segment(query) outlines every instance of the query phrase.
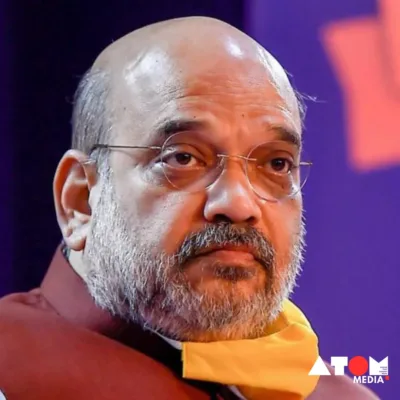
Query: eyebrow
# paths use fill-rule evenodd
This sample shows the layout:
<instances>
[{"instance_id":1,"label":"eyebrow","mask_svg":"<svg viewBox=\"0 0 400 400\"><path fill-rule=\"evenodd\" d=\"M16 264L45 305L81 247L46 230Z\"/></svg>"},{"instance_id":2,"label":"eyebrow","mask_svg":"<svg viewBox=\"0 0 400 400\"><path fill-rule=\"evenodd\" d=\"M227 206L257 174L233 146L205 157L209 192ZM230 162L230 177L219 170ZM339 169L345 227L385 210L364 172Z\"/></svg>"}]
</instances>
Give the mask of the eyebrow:
<instances>
[{"instance_id":1,"label":"eyebrow","mask_svg":"<svg viewBox=\"0 0 400 400\"><path fill-rule=\"evenodd\" d=\"M174 119L165 121L158 126L156 130L157 135L161 138L165 139L172 135L177 133L197 130L206 128L208 125L206 122L198 120L190 119Z\"/></svg>"},{"instance_id":2,"label":"eyebrow","mask_svg":"<svg viewBox=\"0 0 400 400\"><path fill-rule=\"evenodd\" d=\"M160 124L156 129L157 137L158 137L164 140L170 136L177 133L184 132L188 132L207 128L209 125L207 122L199 120L189 119L170 119L172 120L167 120ZM277 137L272 140L281 140L289 143L299 148L300 149L302 145L300 133L295 130L293 130L282 125L268 125L268 131L271 131L275 133Z\"/></svg>"},{"instance_id":3,"label":"eyebrow","mask_svg":"<svg viewBox=\"0 0 400 400\"><path fill-rule=\"evenodd\" d=\"M300 149L302 146L301 136L300 133L296 131L281 125L270 125L268 129L276 133L277 136L276 140L281 140L289 143L293 145L294 145Z\"/></svg>"}]
</instances>

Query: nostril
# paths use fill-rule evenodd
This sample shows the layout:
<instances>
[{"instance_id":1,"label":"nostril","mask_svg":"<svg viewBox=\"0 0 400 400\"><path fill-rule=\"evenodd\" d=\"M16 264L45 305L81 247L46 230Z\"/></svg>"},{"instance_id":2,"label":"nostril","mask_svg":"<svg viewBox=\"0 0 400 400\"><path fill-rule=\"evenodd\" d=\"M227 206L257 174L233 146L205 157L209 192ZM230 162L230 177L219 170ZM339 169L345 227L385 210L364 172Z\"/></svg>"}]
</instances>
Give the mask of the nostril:
<instances>
[{"instance_id":1,"label":"nostril","mask_svg":"<svg viewBox=\"0 0 400 400\"><path fill-rule=\"evenodd\" d=\"M223 214L216 214L214 217L214 221L212 222L219 223L223 222L228 223L233 223L234 221L230 218L227 216Z\"/></svg>"},{"instance_id":2,"label":"nostril","mask_svg":"<svg viewBox=\"0 0 400 400\"><path fill-rule=\"evenodd\" d=\"M212 222L217 223L226 223L233 224L237 222L223 214L216 214ZM253 224L256 222L256 218L252 216L247 219L247 220L241 222L245 222L249 224Z\"/></svg>"}]
</instances>

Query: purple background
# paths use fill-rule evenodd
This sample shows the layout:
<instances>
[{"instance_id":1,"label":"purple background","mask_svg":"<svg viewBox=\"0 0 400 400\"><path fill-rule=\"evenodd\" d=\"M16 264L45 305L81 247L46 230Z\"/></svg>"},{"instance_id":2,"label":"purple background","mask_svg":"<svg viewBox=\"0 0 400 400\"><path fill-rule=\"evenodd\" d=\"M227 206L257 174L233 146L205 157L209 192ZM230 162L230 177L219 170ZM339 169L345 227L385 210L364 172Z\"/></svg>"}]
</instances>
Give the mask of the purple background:
<instances>
[{"instance_id":1,"label":"purple background","mask_svg":"<svg viewBox=\"0 0 400 400\"><path fill-rule=\"evenodd\" d=\"M12 253L11 245L12 241L11 204L11 198L12 192L11 185L12 179L11 170L13 145L10 133L11 107L10 108L12 92L10 83L11 73L10 63L11 55L11 50L9 40L9 22L7 19L7 3L0 1L0 129L2 141L0 148L0 251L0 296L3 288L11 287L11 277Z\"/></svg>"},{"instance_id":2,"label":"purple background","mask_svg":"<svg viewBox=\"0 0 400 400\"><path fill-rule=\"evenodd\" d=\"M345 112L343 93L330 60L320 41L320 31L327 23L360 16L375 16L378 10L374 0L195 0L178 1L122 0L117 1L79 0L23 3L10 0L0 0L0 122L3 144L0 148L1 169L0 212L0 295L14 291L27 290L39 284L60 238L53 210L52 179L58 161L70 142L71 99L79 78L101 50L113 40L134 29L158 20L187 15L208 15L222 19L251 34L274 54L294 77L295 86L301 91L318 98L316 103L308 102L305 138L306 150L315 163L305 190L305 201L308 231L308 250L305 268L294 298L305 311L321 338L321 354L328 359L332 356L371 356L379 360L389 355L390 382L372 387L383 399L396 400L400 391L399 356L400 313L395 301L400 282L398 252L400 217L400 165L365 173L353 169L347 160Z\"/></svg>"}]
</instances>

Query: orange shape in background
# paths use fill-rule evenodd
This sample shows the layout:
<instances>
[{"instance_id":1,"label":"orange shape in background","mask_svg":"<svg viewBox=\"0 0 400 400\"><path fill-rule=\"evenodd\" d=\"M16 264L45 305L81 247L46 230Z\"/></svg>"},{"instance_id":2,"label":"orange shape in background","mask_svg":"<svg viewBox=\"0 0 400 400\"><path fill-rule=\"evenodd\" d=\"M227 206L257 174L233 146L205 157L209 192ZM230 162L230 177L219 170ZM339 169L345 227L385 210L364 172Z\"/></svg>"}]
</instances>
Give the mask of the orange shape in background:
<instances>
[{"instance_id":1,"label":"orange shape in background","mask_svg":"<svg viewBox=\"0 0 400 400\"><path fill-rule=\"evenodd\" d=\"M400 97L400 0L381 0L379 4L380 6L380 18L382 22L384 45L385 46L384 50L387 54L389 59L393 82L397 86L396 88L398 96Z\"/></svg>"},{"instance_id":2,"label":"orange shape in background","mask_svg":"<svg viewBox=\"0 0 400 400\"><path fill-rule=\"evenodd\" d=\"M327 52L333 64L344 93L348 134L348 152L351 165L356 169L362 171L368 171L400 164L400 94L396 89L392 75L395 71L394 77L400 84L400 54L396 53L395 49L400 43L400 30L394 22L394 13L400 23L400 0L383 0L381 6L385 9L383 13L386 17L381 20L377 18L361 18L338 22L334 23L323 29L323 41ZM384 40L384 29L392 35L398 35L387 44ZM385 44L392 55L390 59L385 52ZM383 22L390 25L384 27ZM389 68L389 59L391 63Z\"/></svg>"}]
</instances>

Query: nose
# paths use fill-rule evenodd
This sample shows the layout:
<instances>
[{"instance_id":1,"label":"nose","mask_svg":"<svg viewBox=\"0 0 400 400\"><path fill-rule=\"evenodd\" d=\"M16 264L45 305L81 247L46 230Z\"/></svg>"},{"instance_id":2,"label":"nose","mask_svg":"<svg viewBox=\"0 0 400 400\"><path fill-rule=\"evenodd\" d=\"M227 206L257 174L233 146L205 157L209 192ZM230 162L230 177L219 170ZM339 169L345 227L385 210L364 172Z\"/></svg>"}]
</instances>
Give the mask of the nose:
<instances>
[{"instance_id":1,"label":"nose","mask_svg":"<svg viewBox=\"0 0 400 400\"><path fill-rule=\"evenodd\" d=\"M204 217L209 222L228 221L232 223L245 223L256 224L262 217L261 205L259 200L251 187L243 170L227 167L220 176L208 190L207 200L204 209Z\"/></svg>"}]
</instances>

